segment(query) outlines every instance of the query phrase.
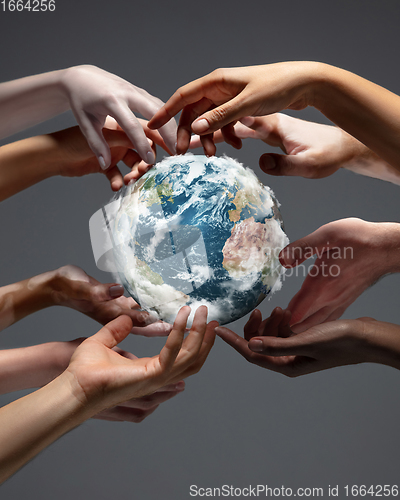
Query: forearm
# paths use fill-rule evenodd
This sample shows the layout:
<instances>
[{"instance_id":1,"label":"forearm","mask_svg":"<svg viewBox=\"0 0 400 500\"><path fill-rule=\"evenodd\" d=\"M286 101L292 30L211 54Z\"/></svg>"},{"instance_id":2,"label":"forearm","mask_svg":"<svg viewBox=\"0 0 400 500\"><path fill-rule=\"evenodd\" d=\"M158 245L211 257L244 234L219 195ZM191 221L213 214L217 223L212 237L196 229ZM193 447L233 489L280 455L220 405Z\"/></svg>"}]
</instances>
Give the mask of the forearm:
<instances>
[{"instance_id":1,"label":"forearm","mask_svg":"<svg viewBox=\"0 0 400 500\"><path fill-rule=\"evenodd\" d=\"M52 381L65 370L76 347L72 342L51 342L22 348L0 350L0 394L21 390L42 387Z\"/></svg>"},{"instance_id":2,"label":"forearm","mask_svg":"<svg viewBox=\"0 0 400 500\"><path fill-rule=\"evenodd\" d=\"M0 84L0 115L2 118L0 125L0 138L4 138L24 129L44 121L69 109L69 103L67 95L63 86L63 79L67 70L60 70L27 77L21 79Z\"/></svg>"},{"instance_id":3,"label":"forearm","mask_svg":"<svg viewBox=\"0 0 400 500\"><path fill-rule=\"evenodd\" d=\"M356 325L355 330L358 331L358 335L362 340L365 347L364 349L365 357L364 361L382 364L400 369L400 326L390 323L378 321L370 319L362 320L354 320L362 326Z\"/></svg>"},{"instance_id":4,"label":"forearm","mask_svg":"<svg viewBox=\"0 0 400 500\"><path fill-rule=\"evenodd\" d=\"M58 173L58 169L61 163L57 153L57 145L52 135L43 135L19 141L0 147L0 201L10 197L19 192Z\"/></svg>"},{"instance_id":5,"label":"forearm","mask_svg":"<svg viewBox=\"0 0 400 500\"><path fill-rule=\"evenodd\" d=\"M41 389L10 404L0 409L0 482L3 482L46 447L63 435L77 426L93 415L74 394L73 381L69 380L70 375L63 374Z\"/></svg>"},{"instance_id":6,"label":"forearm","mask_svg":"<svg viewBox=\"0 0 400 500\"><path fill-rule=\"evenodd\" d=\"M51 271L17 283L5 286L0 288L0 330L1 330L20 320L26 316L40 310L50 306L54 304L54 300L51 283L55 272Z\"/></svg>"},{"instance_id":7,"label":"forearm","mask_svg":"<svg viewBox=\"0 0 400 500\"><path fill-rule=\"evenodd\" d=\"M384 262L384 272L381 276L388 274L396 273L400 272L400 224L398 223L386 222L388 223L370 223L377 229L374 240L371 247L371 252L376 256L380 255L380 259Z\"/></svg>"},{"instance_id":8,"label":"forearm","mask_svg":"<svg viewBox=\"0 0 400 500\"><path fill-rule=\"evenodd\" d=\"M400 97L393 93L361 77L347 71L329 65L317 63L314 79L314 86L312 96L312 104L328 118L341 128L359 140L385 162L386 162L400 172Z\"/></svg>"},{"instance_id":9,"label":"forearm","mask_svg":"<svg viewBox=\"0 0 400 500\"><path fill-rule=\"evenodd\" d=\"M400 170L391 165L358 140L343 130L339 129L341 133L341 138L336 148L341 148L343 161L339 162L339 166L355 173L390 182L400 185Z\"/></svg>"}]
</instances>

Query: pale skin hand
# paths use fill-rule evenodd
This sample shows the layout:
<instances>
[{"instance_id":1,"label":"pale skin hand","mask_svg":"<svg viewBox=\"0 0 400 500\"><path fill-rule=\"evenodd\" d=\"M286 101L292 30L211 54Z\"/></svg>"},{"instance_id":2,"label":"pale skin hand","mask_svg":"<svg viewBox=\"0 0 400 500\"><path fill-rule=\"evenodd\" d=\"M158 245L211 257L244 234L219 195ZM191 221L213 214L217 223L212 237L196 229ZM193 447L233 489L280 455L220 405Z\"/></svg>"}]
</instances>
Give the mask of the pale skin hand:
<instances>
[{"instance_id":1,"label":"pale skin hand","mask_svg":"<svg viewBox=\"0 0 400 500\"><path fill-rule=\"evenodd\" d=\"M103 284L88 275L79 267L68 265L54 271L48 272L18 283L0 288L0 329L4 329L19 320L39 310L56 305L69 307L85 314L97 321L104 324L121 315L126 315L130 317L133 323L132 333L147 336L167 336L171 329L170 325L158 321L146 312L141 310L136 302L131 298L123 297L124 289L120 284Z\"/></svg>"},{"instance_id":2,"label":"pale skin hand","mask_svg":"<svg viewBox=\"0 0 400 500\"><path fill-rule=\"evenodd\" d=\"M290 312L276 307L270 317L263 321L259 310L254 310L245 328L245 339L228 329L221 327L216 328L217 334L243 356L246 360L263 368L278 372L290 377L294 377L339 366L369 362L380 363L400 369L400 326L375 320L371 318L360 318L356 320L344 320L334 321L315 326L299 334L293 334L289 326L290 320Z\"/></svg>"},{"instance_id":3,"label":"pale skin hand","mask_svg":"<svg viewBox=\"0 0 400 500\"><path fill-rule=\"evenodd\" d=\"M400 223L373 223L354 218L350 218L329 223L321 227L311 234L290 244L282 250L279 257L283 266L288 268L297 266L316 253L317 258L299 292L293 297L288 306L292 314L291 327L296 333L304 331L318 324L338 319L347 308L360 295L384 275L400 271Z\"/></svg>"},{"instance_id":4,"label":"pale skin hand","mask_svg":"<svg viewBox=\"0 0 400 500\"><path fill-rule=\"evenodd\" d=\"M3 394L20 390L42 387L49 383L62 373L68 366L72 355L78 346L86 339L82 338L66 342L53 342L21 348L0 350L0 394ZM126 421L138 423L155 411L160 404L170 399L184 390L185 386L184 380L174 384L170 384L149 395L142 398L129 400L117 406L103 411L92 417L96 419L115 421ZM120 355L133 360L138 358L134 355L115 346L114 350Z\"/></svg>"},{"instance_id":5,"label":"pale skin hand","mask_svg":"<svg viewBox=\"0 0 400 500\"><path fill-rule=\"evenodd\" d=\"M182 110L178 134L177 152L185 153L189 147L191 131L201 135L206 154L210 155L215 154L215 146L212 139L212 133L220 129L228 143L240 147L239 139L235 137L233 129L235 122L247 116L259 116L272 114L287 109L302 109L309 105L313 106L324 114L331 121L364 144L384 161L400 172L400 147L398 139L400 132L400 97L381 87L352 73L326 64L313 62L287 62L282 63L242 68L219 69L180 88L155 115L149 122L149 128L158 128Z\"/></svg>"},{"instance_id":6,"label":"pale skin hand","mask_svg":"<svg viewBox=\"0 0 400 500\"><path fill-rule=\"evenodd\" d=\"M151 358L127 359L113 350L129 333L132 327L132 322L127 316L121 316L104 327L95 335L87 339L75 350L68 368L61 375L41 389L0 409L0 481L7 479L29 460L59 437L99 412L135 398L140 398L153 393L162 387L178 383L181 379L196 373L204 363L214 343L216 322L207 323L207 308L202 306L196 312L192 327L188 336L184 339L187 321L190 313L190 307L181 308L177 316L173 328L160 354Z\"/></svg>"},{"instance_id":7,"label":"pale skin hand","mask_svg":"<svg viewBox=\"0 0 400 500\"><path fill-rule=\"evenodd\" d=\"M24 78L0 84L0 113L2 120L0 127L0 138L5 137L53 117L70 109L72 110L80 127L101 167L106 170L111 164L112 153L102 132L107 116L113 117L125 132L142 160L150 164L154 163L155 156L134 112L138 112L148 119L163 105L162 101L119 77L94 66L83 65ZM174 119L159 131L170 150L175 152L176 124Z\"/></svg>"},{"instance_id":8,"label":"pale skin hand","mask_svg":"<svg viewBox=\"0 0 400 500\"><path fill-rule=\"evenodd\" d=\"M79 127L74 127L50 134L30 138L0 147L0 201L5 199L41 181L56 175L68 177L78 177L94 173L103 173L107 178L113 191L118 191L125 184L146 172L150 165L142 161L126 135L113 120L107 120L107 128L103 129L103 134L110 148L111 154L111 167L105 171L101 169L96 158L90 148ZM147 129L147 122L140 120L143 130L151 141L154 154L156 154L156 144L170 152L159 134ZM123 161L131 171L123 177L117 165L118 161Z\"/></svg>"},{"instance_id":9,"label":"pale skin hand","mask_svg":"<svg viewBox=\"0 0 400 500\"><path fill-rule=\"evenodd\" d=\"M385 162L369 149L356 139L337 127L305 121L280 113L262 117L245 117L234 125L234 134L240 140L249 138L261 140L271 146L280 148L285 154L265 154L260 157L260 168L266 173L277 176L299 176L313 179L326 177L343 168L368 176L374 177L400 184L400 172ZM190 149L201 147L200 136L193 136L190 143ZM221 130L214 133L214 143L225 141Z\"/></svg>"}]
</instances>

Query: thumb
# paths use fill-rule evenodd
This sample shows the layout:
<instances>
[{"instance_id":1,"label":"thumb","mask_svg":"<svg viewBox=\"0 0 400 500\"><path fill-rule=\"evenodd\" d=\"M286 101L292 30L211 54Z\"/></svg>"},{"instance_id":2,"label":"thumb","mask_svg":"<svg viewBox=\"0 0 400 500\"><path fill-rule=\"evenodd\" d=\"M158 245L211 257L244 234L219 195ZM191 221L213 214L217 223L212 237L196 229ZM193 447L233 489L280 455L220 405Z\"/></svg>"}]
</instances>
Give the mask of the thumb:
<instances>
[{"instance_id":1,"label":"thumb","mask_svg":"<svg viewBox=\"0 0 400 500\"><path fill-rule=\"evenodd\" d=\"M95 334L92 338L103 344L107 348L112 349L128 336L132 328L132 321L127 315L122 315L110 322Z\"/></svg>"},{"instance_id":2,"label":"thumb","mask_svg":"<svg viewBox=\"0 0 400 500\"><path fill-rule=\"evenodd\" d=\"M310 170L310 165L308 160L306 154L289 155L269 153L270 154L263 154L259 160L259 165L262 171L270 175L279 176L299 176L308 178L312 176Z\"/></svg>"},{"instance_id":3,"label":"thumb","mask_svg":"<svg viewBox=\"0 0 400 500\"><path fill-rule=\"evenodd\" d=\"M320 257L327 250L329 243L323 226L310 234L287 245L279 254L279 260L284 267L295 267L311 257L317 253Z\"/></svg>"},{"instance_id":4,"label":"thumb","mask_svg":"<svg viewBox=\"0 0 400 500\"><path fill-rule=\"evenodd\" d=\"M205 113L197 118L192 124L192 131L197 134L202 135L211 133L222 128L232 122L237 121L243 117L249 115L245 108L244 103L246 99L241 93L235 97L227 102Z\"/></svg>"}]
</instances>

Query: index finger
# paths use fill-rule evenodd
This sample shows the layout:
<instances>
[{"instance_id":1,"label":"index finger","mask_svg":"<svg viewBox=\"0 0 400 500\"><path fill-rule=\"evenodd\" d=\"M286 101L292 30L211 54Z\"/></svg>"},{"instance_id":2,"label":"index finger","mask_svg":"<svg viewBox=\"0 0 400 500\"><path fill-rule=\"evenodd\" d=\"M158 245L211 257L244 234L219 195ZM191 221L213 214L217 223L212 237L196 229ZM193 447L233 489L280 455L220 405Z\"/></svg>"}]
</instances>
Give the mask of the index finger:
<instances>
[{"instance_id":1,"label":"index finger","mask_svg":"<svg viewBox=\"0 0 400 500\"><path fill-rule=\"evenodd\" d=\"M228 344L232 347L248 361L252 363L256 364L262 367L267 367L269 361L270 363L272 359L262 354L258 354L253 351L249 349L247 341L229 329L224 327L217 327L215 330L218 336L224 340ZM272 361L271 365L274 363Z\"/></svg>"},{"instance_id":2,"label":"index finger","mask_svg":"<svg viewBox=\"0 0 400 500\"><path fill-rule=\"evenodd\" d=\"M177 90L170 98L155 114L150 121L148 125L149 129L157 129L164 125L180 111L186 106L201 100L206 94L204 83L207 77L203 77L187 84Z\"/></svg>"}]
</instances>

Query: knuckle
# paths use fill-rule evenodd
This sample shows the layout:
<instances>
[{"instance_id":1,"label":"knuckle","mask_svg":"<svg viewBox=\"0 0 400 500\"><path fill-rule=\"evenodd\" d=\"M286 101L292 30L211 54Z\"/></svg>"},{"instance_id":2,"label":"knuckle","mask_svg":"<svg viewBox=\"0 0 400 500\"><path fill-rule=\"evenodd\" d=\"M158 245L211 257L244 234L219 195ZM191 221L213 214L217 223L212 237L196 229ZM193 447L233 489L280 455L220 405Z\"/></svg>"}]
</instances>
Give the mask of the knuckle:
<instances>
[{"instance_id":1,"label":"knuckle","mask_svg":"<svg viewBox=\"0 0 400 500\"><path fill-rule=\"evenodd\" d=\"M215 108L215 109L211 111L210 116L212 120L217 121L222 121L226 118L228 110L227 107L218 107L220 108Z\"/></svg>"},{"instance_id":2,"label":"knuckle","mask_svg":"<svg viewBox=\"0 0 400 500\"><path fill-rule=\"evenodd\" d=\"M120 105L120 98L117 96L115 92L112 92L107 90L102 94L101 101L106 102L109 108L114 108Z\"/></svg>"},{"instance_id":3,"label":"knuckle","mask_svg":"<svg viewBox=\"0 0 400 500\"><path fill-rule=\"evenodd\" d=\"M227 77L226 76L227 71L226 68L218 68L214 70L213 70L210 75L211 76L215 79L220 81L221 80L225 80L223 79Z\"/></svg>"}]
</instances>

